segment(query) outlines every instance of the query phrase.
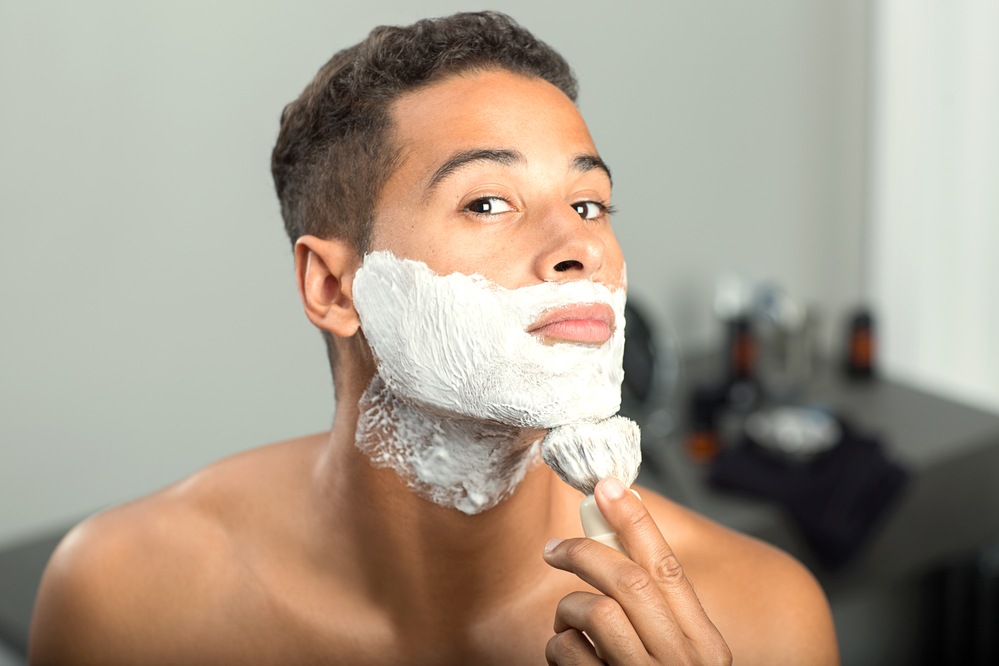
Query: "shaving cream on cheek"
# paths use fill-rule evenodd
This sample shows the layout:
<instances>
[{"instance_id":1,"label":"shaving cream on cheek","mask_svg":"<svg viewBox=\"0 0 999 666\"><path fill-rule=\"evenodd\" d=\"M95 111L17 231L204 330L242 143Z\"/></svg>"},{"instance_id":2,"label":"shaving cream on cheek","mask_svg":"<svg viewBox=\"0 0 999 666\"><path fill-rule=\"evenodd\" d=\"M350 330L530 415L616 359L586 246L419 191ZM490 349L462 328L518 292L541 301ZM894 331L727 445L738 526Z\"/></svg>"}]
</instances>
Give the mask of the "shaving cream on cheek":
<instances>
[{"instance_id":1,"label":"shaving cream on cheek","mask_svg":"<svg viewBox=\"0 0 999 666\"><path fill-rule=\"evenodd\" d=\"M363 329L378 364L378 371L391 391L414 405L515 426L545 429L569 423L598 420L615 414L619 410L624 340L624 289L613 292L594 281L547 282L513 290L503 288L481 277L456 273L440 277L422 262L400 259L385 251L367 255L353 282L353 296ZM568 305L605 302L614 310L616 326L610 340L597 347L574 344L546 345L526 330L548 310Z\"/></svg>"},{"instance_id":2,"label":"shaving cream on cheek","mask_svg":"<svg viewBox=\"0 0 999 666\"><path fill-rule=\"evenodd\" d=\"M363 330L376 360L377 370L361 401L355 442L376 466L393 468L419 495L472 515L496 505L511 493L540 455L540 442L525 439L525 429L546 429L560 425L607 418L619 410L624 336L624 289L613 292L593 281L546 283L514 290L504 289L480 276L457 274L439 276L423 263L398 258L386 251L367 255L353 282L353 296ZM546 345L525 330L552 308L581 303L606 303L614 310L616 327L610 340L598 347L570 344Z\"/></svg>"}]
</instances>

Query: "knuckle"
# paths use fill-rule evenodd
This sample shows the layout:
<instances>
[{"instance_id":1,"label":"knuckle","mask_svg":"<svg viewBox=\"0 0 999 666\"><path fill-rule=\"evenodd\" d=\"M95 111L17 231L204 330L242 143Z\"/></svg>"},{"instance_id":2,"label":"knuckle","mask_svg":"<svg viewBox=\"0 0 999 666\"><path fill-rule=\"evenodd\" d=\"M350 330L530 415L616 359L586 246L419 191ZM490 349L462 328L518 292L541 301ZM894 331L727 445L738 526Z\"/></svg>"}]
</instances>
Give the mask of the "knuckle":
<instances>
[{"instance_id":1,"label":"knuckle","mask_svg":"<svg viewBox=\"0 0 999 666\"><path fill-rule=\"evenodd\" d=\"M547 661L552 664L579 664L583 663L583 653L580 647L579 637L574 630L568 630L556 634L550 639L546 645L545 652Z\"/></svg>"},{"instance_id":2,"label":"knuckle","mask_svg":"<svg viewBox=\"0 0 999 666\"><path fill-rule=\"evenodd\" d=\"M685 576L682 566L674 553L670 552L660 556L655 562L651 569L653 577L660 582L669 585L676 585L684 582Z\"/></svg>"},{"instance_id":3,"label":"knuckle","mask_svg":"<svg viewBox=\"0 0 999 666\"><path fill-rule=\"evenodd\" d=\"M560 655L564 653L564 633L558 633L551 637L546 646L546 657L553 663L557 660Z\"/></svg>"},{"instance_id":4,"label":"knuckle","mask_svg":"<svg viewBox=\"0 0 999 666\"><path fill-rule=\"evenodd\" d=\"M725 641L719 637L718 641L707 644L702 644L698 647L690 646L690 650L685 652L680 663L689 664L697 664L703 666L730 666L733 662L733 656L729 647Z\"/></svg>"},{"instance_id":5,"label":"knuckle","mask_svg":"<svg viewBox=\"0 0 999 666\"><path fill-rule=\"evenodd\" d=\"M708 657L708 663L717 665L718 666L730 666L734 660L730 648L726 643L722 642L714 647L711 654Z\"/></svg>"},{"instance_id":6,"label":"knuckle","mask_svg":"<svg viewBox=\"0 0 999 666\"><path fill-rule=\"evenodd\" d=\"M618 575L618 585L623 590L637 596L644 596L652 590L655 584L653 578L648 572L641 568L636 566L629 566Z\"/></svg>"},{"instance_id":7,"label":"knuckle","mask_svg":"<svg viewBox=\"0 0 999 666\"><path fill-rule=\"evenodd\" d=\"M549 664L557 664L562 651L562 634L556 634L550 638L545 646L545 659L547 659Z\"/></svg>"},{"instance_id":8,"label":"knuckle","mask_svg":"<svg viewBox=\"0 0 999 666\"><path fill-rule=\"evenodd\" d=\"M546 646L546 655L550 657L555 657L559 654L564 642L564 633L557 633L550 638Z\"/></svg>"},{"instance_id":9,"label":"knuckle","mask_svg":"<svg viewBox=\"0 0 999 666\"><path fill-rule=\"evenodd\" d=\"M595 600L588 611L592 622L598 626L607 626L612 624L617 621L621 613L621 607L616 601L609 597L602 597Z\"/></svg>"}]
</instances>

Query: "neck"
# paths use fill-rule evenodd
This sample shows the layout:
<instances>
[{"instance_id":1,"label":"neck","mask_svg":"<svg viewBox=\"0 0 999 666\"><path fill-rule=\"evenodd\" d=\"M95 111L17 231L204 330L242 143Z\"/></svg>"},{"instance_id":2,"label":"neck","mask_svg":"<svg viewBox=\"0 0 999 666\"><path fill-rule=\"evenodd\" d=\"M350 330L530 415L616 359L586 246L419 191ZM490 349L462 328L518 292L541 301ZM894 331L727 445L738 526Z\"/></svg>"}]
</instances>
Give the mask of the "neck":
<instances>
[{"instance_id":1,"label":"neck","mask_svg":"<svg viewBox=\"0 0 999 666\"><path fill-rule=\"evenodd\" d=\"M539 462L538 443L544 433L439 415L412 407L391 396L376 375L352 410L341 400L329 446L316 467L318 487L324 488L320 510L338 541L354 551L347 555L365 592L410 626L419 617L428 626L453 626L455 621L467 622L528 590L536 589L549 569L540 556L546 539L579 529L575 510L581 497Z\"/></svg>"}]
</instances>

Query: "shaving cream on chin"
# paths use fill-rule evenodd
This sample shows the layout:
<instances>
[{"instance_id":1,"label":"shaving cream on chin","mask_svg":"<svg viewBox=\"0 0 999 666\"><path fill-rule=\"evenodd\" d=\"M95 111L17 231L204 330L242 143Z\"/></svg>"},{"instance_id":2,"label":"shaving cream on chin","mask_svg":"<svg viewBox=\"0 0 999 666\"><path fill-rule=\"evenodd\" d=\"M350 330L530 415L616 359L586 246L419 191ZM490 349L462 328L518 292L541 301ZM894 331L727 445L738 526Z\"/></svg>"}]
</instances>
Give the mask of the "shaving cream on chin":
<instances>
[{"instance_id":1,"label":"shaving cream on chin","mask_svg":"<svg viewBox=\"0 0 999 666\"><path fill-rule=\"evenodd\" d=\"M353 297L362 328L376 360L379 378L397 399L430 412L496 422L514 427L545 429L576 422L601 420L618 412L621 398L625 289L613 291L594 281L547 282L517 289L505 289L479 275L438 275L422 262L398 258L386 251L367 254L353 281ZM599 347L560 343L547 345L526 330L547 311L564 305L605 302L614 310L616 326L611 339Z\"/></svg>"}]
</instances>

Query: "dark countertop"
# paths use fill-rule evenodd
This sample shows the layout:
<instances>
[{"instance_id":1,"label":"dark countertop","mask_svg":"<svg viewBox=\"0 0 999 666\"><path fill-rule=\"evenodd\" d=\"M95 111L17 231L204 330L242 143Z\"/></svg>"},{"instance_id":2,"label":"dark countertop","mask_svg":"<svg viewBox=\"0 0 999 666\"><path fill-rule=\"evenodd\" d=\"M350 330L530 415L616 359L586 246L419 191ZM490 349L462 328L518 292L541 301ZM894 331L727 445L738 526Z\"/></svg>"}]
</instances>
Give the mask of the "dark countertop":
<instances>
[{"instance_id":1,"label":"dark countertop","mask_svg":"<svg viewBox=\"0 0 999 666\"><path fill-rule=\"evenodd\" d=\"M999 416L895 381L876 379L866 382L849 381L827 368L811 381L802 401L820 405L844 416L862 430L879 436L887 452L911 473L910 482L850 567L832 573L819 564L786 512L776 505L741 494L719 491L707 485L708 465L692 461L685 452L682 433L643 443L645 461L639 482L657 489L684 505L719 522L772 543L795 555L815 572L830 594L841 587L891 581L927 570L945 562L948 557L976 549L999 533ZM716 358L704 357L691 360L684 366L687 386L721 376Z\"/></svg>"}]
</instances>

